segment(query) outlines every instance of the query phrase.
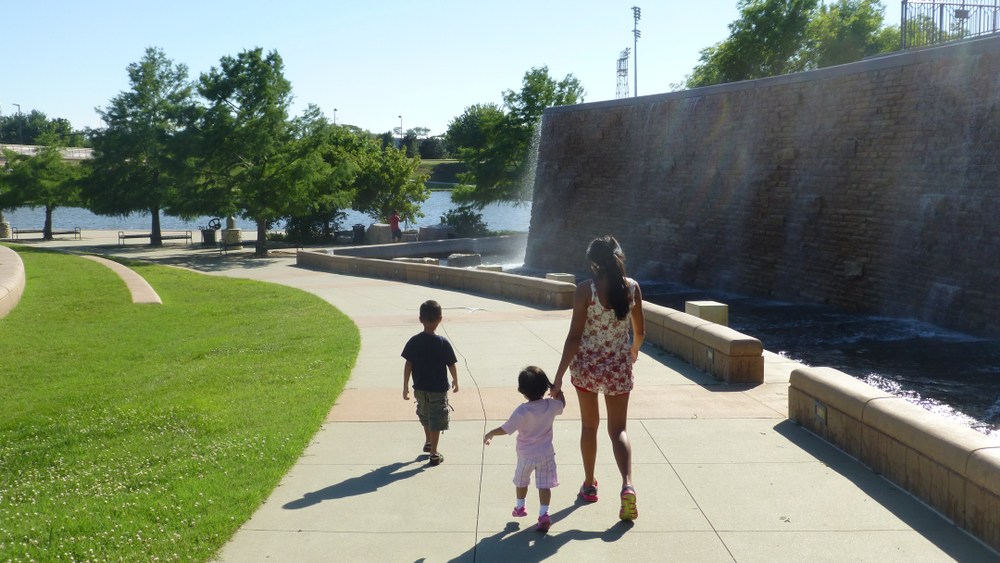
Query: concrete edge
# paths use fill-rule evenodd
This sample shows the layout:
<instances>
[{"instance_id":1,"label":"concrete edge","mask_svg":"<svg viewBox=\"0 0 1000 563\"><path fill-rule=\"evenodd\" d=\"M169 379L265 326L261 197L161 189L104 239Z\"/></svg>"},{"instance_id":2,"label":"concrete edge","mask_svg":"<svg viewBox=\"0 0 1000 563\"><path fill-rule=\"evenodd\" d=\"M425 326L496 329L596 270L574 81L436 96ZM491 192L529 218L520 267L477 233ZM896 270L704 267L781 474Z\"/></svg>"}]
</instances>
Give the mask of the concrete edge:
<instances>
[{"instance_id":1,"label":"concrete edge","mask_svg":"<svg viewBox=\"0 0 1000 563\"><path fill-rule=\"evenodd\" d=\"M26 276L23 262L18 253L9 247L0 245L0 318L5 317L19 302L26 286Z\"/></svg>"},{"instance_id":2,"label":"concrete edge","mask_svg":"<svg viewBox=\"0 0 1000 563\"><path fill-rule=\"evenodd\" d=\"M117 262L96 256L88 255L83 255L80 257L97 262L104 265L113 271L123 279L131 293L133 303L140 304L162 304L162 300L153 288L149 285L147 281L138 274L129 268Z\"/></svg>"},{"instance_id":3,"label":"concrete edge","mask_svg":"<svg viewBox=\"0 0 1000 563\"><path fill-rule=\"evenodd\" d=\"M873 470L927 504L994 549L1000 550L1000 441L872 387L832 368L797 368L790 375L788 399L789 419L853 456Z\"/></svg>"}]
</instances>

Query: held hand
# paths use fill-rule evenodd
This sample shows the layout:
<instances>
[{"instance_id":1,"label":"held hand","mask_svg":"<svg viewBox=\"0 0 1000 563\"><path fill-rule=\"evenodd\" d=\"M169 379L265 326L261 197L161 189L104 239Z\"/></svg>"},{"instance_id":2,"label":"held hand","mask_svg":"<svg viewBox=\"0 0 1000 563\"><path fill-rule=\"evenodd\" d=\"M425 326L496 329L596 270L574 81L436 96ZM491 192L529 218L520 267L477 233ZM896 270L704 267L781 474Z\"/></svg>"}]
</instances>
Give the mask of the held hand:
<instances>
[{"instance_id":1,"label":"held hand","mask_svg":"<svg viewBox=\"0 0 1000 563\"><path fill-rule=\"evenodd\" d=\"M553 398L558 398L561 392L561 382L553 385L549 392L549 396Z\"/></svg>"}]
</instances>

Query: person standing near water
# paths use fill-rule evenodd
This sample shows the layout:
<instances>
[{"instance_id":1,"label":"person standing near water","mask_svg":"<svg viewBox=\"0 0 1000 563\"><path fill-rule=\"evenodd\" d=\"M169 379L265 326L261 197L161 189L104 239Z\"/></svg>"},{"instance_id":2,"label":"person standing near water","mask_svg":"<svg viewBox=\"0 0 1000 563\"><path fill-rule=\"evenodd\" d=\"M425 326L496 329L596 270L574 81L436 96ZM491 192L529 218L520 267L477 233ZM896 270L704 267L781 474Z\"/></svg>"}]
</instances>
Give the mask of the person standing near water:
<instances>
[{"instance_id":1,"label":"person standing near water","mask_svg":"<svg viewBox=\"0 0 1000 563\"><path fill-rule=\"evenodd\" d=\"M631 466L631 448L626 429L629 397L633 386L632 368L644 338L644 321L641 292L637 283L625 275L625 256L618 242L611 235L592 240L586 256L596 277L578 284L575 294L572 320L551 392L554 398L561 390L563 376L568 368L571 373L571 383L576 389L582 418L581 447L585 477L579 496L590 503L599 500L595 469L599 423L598 394L604 394L607 411L607 422L615 459L622 479L620 519L633 520L637 518L636 494L632 483ZM629 327L633 335L630 343Z\"/></svg>"},{"instance_id":2,"label":"person standing near water","mask_svg":"<svg viewBox=\"0 0 1000 563\"><path fill-rule=\"evenodd\" d=\"M389 222L392 235L392 242L402 241L402 233L399 225L400 221L400 217L397 211L393 209L393 211L389 218Z\"/></svg>"}]
</instances>

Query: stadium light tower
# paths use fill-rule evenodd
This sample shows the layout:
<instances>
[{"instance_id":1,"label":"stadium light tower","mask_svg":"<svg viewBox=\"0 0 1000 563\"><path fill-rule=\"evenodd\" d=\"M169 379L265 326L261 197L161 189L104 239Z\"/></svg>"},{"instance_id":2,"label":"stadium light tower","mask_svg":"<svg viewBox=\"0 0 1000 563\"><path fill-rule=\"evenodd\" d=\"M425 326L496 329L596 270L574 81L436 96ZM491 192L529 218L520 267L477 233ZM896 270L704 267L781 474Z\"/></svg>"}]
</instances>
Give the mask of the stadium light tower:
<instances>
[{"instance_id":1,"label":"stadium light tower","mask_svg":"<svg viewBox=\"0 0 1000 563\"><path fill-rule=\"evenodd\" d=\"M636 6L632 7L634 18L634 27L633 31L634 35L633 60L634 86L634 96L637 96L638 92L637 83L637 41L641 36L641 32L637 29L638 22L641 18L641 8Z\"/></svg>"}]
</instances>

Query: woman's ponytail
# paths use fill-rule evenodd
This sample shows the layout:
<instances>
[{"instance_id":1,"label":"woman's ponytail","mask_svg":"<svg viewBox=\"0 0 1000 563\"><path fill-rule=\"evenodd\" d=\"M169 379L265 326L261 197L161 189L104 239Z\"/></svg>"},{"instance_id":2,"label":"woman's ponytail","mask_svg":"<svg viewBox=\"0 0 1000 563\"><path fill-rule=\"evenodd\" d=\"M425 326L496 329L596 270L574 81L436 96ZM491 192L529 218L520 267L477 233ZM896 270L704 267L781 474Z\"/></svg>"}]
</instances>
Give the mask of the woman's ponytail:
<instances>
[{"instance_id":1,"label":"woman's ponytail","mask_svg":"<svg viewBox=\"0 0 1000 563\"><path fill-rule=\"evenodd\" d=\"M592 241L587 252L587 258L592 264L597 274L606 277L608 284L608 299L619 321L625 319L629 310L629 290L625 276L625 268L624 264L625 256L620 246L612 236L604 236Z\"/></svg>"}]
</instances>

